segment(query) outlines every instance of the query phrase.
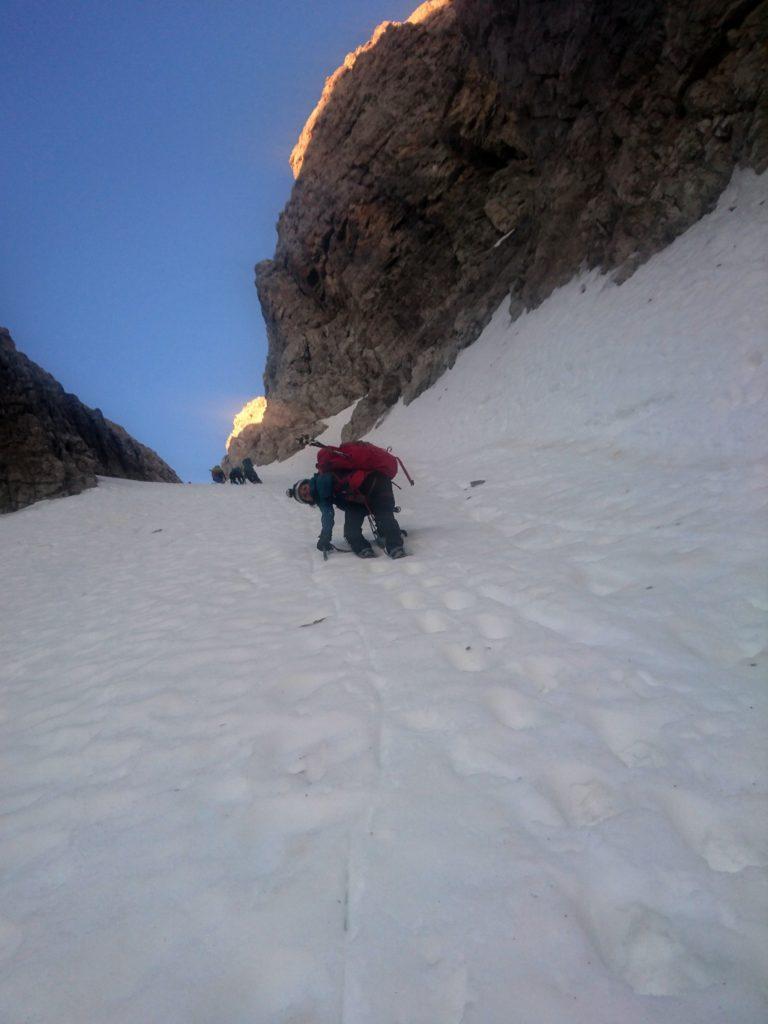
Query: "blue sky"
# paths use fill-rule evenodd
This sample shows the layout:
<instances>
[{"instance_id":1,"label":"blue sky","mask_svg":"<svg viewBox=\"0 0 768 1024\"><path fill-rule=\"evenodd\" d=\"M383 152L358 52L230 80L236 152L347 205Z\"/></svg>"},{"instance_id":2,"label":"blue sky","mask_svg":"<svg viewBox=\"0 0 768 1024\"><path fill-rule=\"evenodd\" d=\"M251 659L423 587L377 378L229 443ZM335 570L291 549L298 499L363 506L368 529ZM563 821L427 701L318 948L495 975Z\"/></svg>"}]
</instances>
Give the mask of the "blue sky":
<instances>
[{"instance_id":1,"label":"blue sky","mask_svg":"<svg viewBox=\"0 0 768 1024\"><path fill-rule=\"evenodd\" d=\"M261 390L267 339L253 281L253 264L274 253L276 220L291 190L288 156L322 89L324 80L381 20L403 20L419 4L414 0L3 0L0 27L4 85L0 95L0 178L3 200L0 214L0 324L9 328L18 347L78 396L157 451L186 480L207 480L209 467L221 457L234 413Z\"/></svg>"}]
</instances>

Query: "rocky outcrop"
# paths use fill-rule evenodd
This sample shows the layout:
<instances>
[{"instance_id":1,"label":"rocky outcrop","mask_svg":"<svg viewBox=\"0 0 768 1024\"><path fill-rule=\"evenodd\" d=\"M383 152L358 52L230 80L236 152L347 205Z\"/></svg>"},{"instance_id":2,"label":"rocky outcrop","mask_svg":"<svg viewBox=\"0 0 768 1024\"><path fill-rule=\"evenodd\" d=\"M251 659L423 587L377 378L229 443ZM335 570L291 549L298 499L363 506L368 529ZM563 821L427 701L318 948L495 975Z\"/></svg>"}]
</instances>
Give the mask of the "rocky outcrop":
<instances>
[{"instance_id":1,"label":"rocky outcrop","mask_svg":"<svg viewBox=\"0 0 768 1024\"><path fill-rule=\"evenodd\" d=\"M333 75L291 158L297 180L279 223L275 257L256 266L256 280L270 342L264 382L269 405L263 426L245 444L258 463L291 454L297 433L318 431L321 420L360 399L345 435L361 435L399 396L409 401L434 381L477 336L506 295L512 314L535 305L586 265L613 271L618 282L709 210L739 163L762 171L768 163L768 118L765 67L768 0L430 0L403 24L386 24Z\"/></svg>"},{"instance_id":2,"label":"rocky outcrop","mask_svg":"<svg viewBox=\"0 0 768 1024\"><path fill-rule=\"evenodd\" d=\"M121 427L105 419L100 411L87 408L74 395L66 393L55 379L17 350L8 331L0 327L0 512L14 511L41 499L77 493L96 484L96 475L119 477L137 480L180 482L173 470L152 451L136 441Z\"/></svg>"}]
</instances>

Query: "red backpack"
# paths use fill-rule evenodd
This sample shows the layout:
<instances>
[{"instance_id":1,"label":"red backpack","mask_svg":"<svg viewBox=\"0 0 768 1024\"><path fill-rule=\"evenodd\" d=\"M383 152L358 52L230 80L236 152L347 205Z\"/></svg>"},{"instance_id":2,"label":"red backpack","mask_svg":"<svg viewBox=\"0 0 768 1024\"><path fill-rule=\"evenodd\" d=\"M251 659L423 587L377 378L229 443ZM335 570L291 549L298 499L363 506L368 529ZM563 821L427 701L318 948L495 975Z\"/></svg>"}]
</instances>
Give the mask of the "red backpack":
<instances>
[{"instance_id":1,"label":"red backpack","mask_svg":"<svg viewBox=\"0 0 768 1024\"><path fill-rule=\"evenodd\" d=\"M410 483L414 482L400 458L386 450L364 441L342 443L337 446L324 446L317 442L312 443L319 448L316 465L319 473L328 472L347 475L347 486L350 491L358 490L367 475L373 472L379 472L394 480L400 466Z\"/></svg>"}]
</instances>

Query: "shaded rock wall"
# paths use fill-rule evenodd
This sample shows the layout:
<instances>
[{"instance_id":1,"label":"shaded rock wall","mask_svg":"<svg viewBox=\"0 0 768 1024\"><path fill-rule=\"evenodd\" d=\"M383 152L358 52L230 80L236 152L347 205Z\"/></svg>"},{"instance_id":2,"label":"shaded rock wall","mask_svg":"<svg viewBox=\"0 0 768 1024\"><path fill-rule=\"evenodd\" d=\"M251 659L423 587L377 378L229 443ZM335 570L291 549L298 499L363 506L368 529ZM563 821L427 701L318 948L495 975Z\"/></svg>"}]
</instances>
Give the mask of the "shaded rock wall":
<instances>
[{"instance_id":1,"label":"shaded rock wall","mask_svg":"<svg viewBox=\"0 0 768 1024\"><path fill-rule=\"evenodd\" d=\"M406 23L385 25L333 75L291 158L298 179L279 221L276 256L256 266L256 282L270 339L264 386L270 404L262 427L243 444L260 463L291 454L296 434L319 429L319 421L362 397L346 434L360 436L399 396L410 401L454 362L458 350L475 340L504 296L511 296L511 313L536 305L584 266L613 270L618 281L711 209L737 164L764 170L768 162L766 47L768 0L431 0Z\"/></svg>"},{"instance_id":2,"label":"shaded rock wall","mask_svg":"<svg viewBox=\"0 0 768 1024\"><path fill-rule=\"evenodd\" d=\"M74 395L66 393L55 379L17 350L8 331L0 327L0 512L14 511L41 499L76 493L95 485L97 474L138 480L180 482L173 470L151 450L135 441L123 428L105 419L100 411L87 408Z\"/></svg>"}]
</instances>

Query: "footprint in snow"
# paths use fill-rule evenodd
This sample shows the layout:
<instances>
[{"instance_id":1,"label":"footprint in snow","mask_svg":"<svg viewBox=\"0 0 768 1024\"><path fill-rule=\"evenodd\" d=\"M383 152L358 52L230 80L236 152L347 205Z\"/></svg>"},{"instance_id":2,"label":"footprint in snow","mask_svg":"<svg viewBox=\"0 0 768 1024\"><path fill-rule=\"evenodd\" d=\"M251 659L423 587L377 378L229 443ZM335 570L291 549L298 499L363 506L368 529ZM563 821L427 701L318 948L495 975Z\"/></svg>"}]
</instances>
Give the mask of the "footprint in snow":
<instances>
[{"instance_id":1,"label":"footprint in snow","mask_svg":"<svg viewBox=\"0 0 768 1024\"><path fill-rule=\"evenodd\" d=\"M272 692L281 703L290 703L305 700L324 687L339 682L341 678L340 673L329 671L315 670L310 672L297 672L279 678L271 688Z\"/></svg>"},{"instance_id":2,"label":"footprint in snow","mask_svg":"<svg viewBox=\"0 0 768 1024\"><path fill-rule=\"evenodd\" d=\"M513 591L494 584L486 584L480 586L479 591L480 595L495 601L507 607L516 608L520 605L520 599Z\"/></svg>"},{"instance_id":3,"label":"footprint in snow","mask_svg":"<svg viewBox=\"0 0 768 1024\"><path fill-rule=\"evenodd\" d=\"M651 996L673 996L709 986L720 978L716 962L709 964L690 949L670 918L647 906L636 904L617 909L614 927L617 933L609 944L612 948L608 957L609 961L637 994ZM605 937L601 945L606 949Z\"/></svg>"},{"instance_id":4,"label":"footprint in snow","mask_svg":"<svg viewBox=\"0 0 768 1024\"><path fill-rule=\"evenodd\" d=\"M417 576L424 573L424 564L413 558L408 559L404 560L403 568L408 575Z\"/></svg>"},{"instance_id":5,"label":"footprint in snow","mask_svg":"<svg viewBox=\"0 0 768 1024\"><path fill-rule=\"evenodd\" d=\"M546 710L542 708L541 703L507 687L496 686L487 688L483 693L483 701L496 719L506 727L515 730L521 730L535 728L545 724L553 717Z\"/></svg>"},{"instance_id":6,"label":"footprint in snow","mask_svg":"<svg viewBox=\"0 0 768 1024\"><path fill-rule=\"evenodd\" d=\"M473 508L469 514L469 518L478 523L489 523L499 518L504 514L501 510L491 507L481 507L477 508Z\"/></svg>"},{"instance_id":7,"label":"footprint in snow","mask_svg":"<svg viewBox=\"0 0 768 1024\"><path fill-rule=\"evenodd\" d=\"M418 624L424 633L431 634L447 631L450 627L450 622L438 611L430 610L418 616Z\"/></svg>"},{"instance_id":8,"label":"footprint in snow","mask_svg":"<svg viewBox=\"0 0 768 1024\"><path fill-rule=\"evenodd\" d=\"M482 636L490 640L499 640L504 639L509 636L512 630L511 625L498 615L486 613L476 615L475 620Z\"/></svg>"},{"instance_id":9,"label":"footprint in snow","mask_svg":"<svg viewBox=\"0 0 768 1024\"><path fill-rule=\"evenodd\" d=\"M423 577L420 581L422 587L431 589L432 588L444 586L447 582L445 578L436 574L435 576Z\"/></svg>"},{"instance_id":10,"label":"footprint in snow","mask_svg":"<svg viewBox=\"0 0 768 1024\"><path fill-rule=\"evenodd\" d=\"M611 596L638 583L633 575L622 571L604 563L596 563L587 567L582 568L581 574L586 588L590 593L598 597Z\"/></svg>"},{"instance_id":11,"label":"footprint in snow","mask_svg":"<svg viewBox=\"0 0 768 1024\"><path fill-rule=\"evenodd\" d=\"M561 685L560 676L569 671L569 665L564 659L546 654L527 655L519 661L519 672L531 682L540 693L546 693L556 689Z\"/></svg>"},{"instance_id":12,"label":"footprint in snow","mask_svg":"<svg viewBox=\"0 0 768 1024\"><path fill-rule=\"evenodd\" d=\"M486 660L483 650L469 645L454 644L446 645L445 649L446 655L453 666L460 671L469 672L480 672L486 668Z\"/></svg>"},{"instance_id":13,"label":"footprint in snow","mask_svg":"<svg viewBox=\"0 0 768 1024\"><path fill-rule=\"evenodd\" d=\"M547 774L546 783L563 815L573 827L590 827L616 816L624 810L625 806L618 793L610 783L595 777L594 768L587 764L567 762L559 764Z\"/></svg>"},{"instance_id":14,"label":"footprint in snow","mask_svg":"<svg viewBox=\"0 0 768 1024\"><path fill-rule=\"evenodd\" d=\"M385 590L393 590L402 584L398 576L393 574L393 575L380 575L377 580Z\"/></svg>"},{"instance_id":15,"label":"footprint in snow","mask_svg":"<svg viewBox=\"0 0 768 1024\"><path fill-rule=\"evenodd\" d=\"M756 795L732 796L728 798L708 798L699 793L678 787L673 788L666 786L656 788L656 798L689 847L703 858L712 871L734 874L750 867L764 867L768 861L766 850L767 829L765 823L765 808L763 799Z\"/></svg>"},{"instance_id":16,"label":"footprint in snow","mask_svg":"<svg viewBox=\"0 0 768 1024\"><path fill-rule=\"evenodd\" d=\"M629 768L649 768L659 770L665 769L669 764L669 758L659 747L641 740L637 740L623 748L617 746L613 751L618 758Z\"/></svg>"},{"instance_id":17,"label":"footprint in snow","mask_svg":"<svg viewBox=\"0 0 768 1024\"><path fill-rule=\"evenodd\" d=\"M611 752L629 768L641 768L664 769L670 760L656 741L664 727L679 717L679 713L674 706L662 700L649 700L640 709L633 707L630 711L623 708L595 707L588 714L595 732L599 735Z\"/></svg>"},{"instance_id":18,"label":"footprint in snow","mask_svg":"<svg viewBox=\"0 0 768 1024\"><path fill-rule=\"evenodd\" d=\"M476 596L466 591L458 590L448 590L442 596L442 600L446 608L455 611L461 611L473 606L476 602Z\"/></svg>"}]
</instances>

